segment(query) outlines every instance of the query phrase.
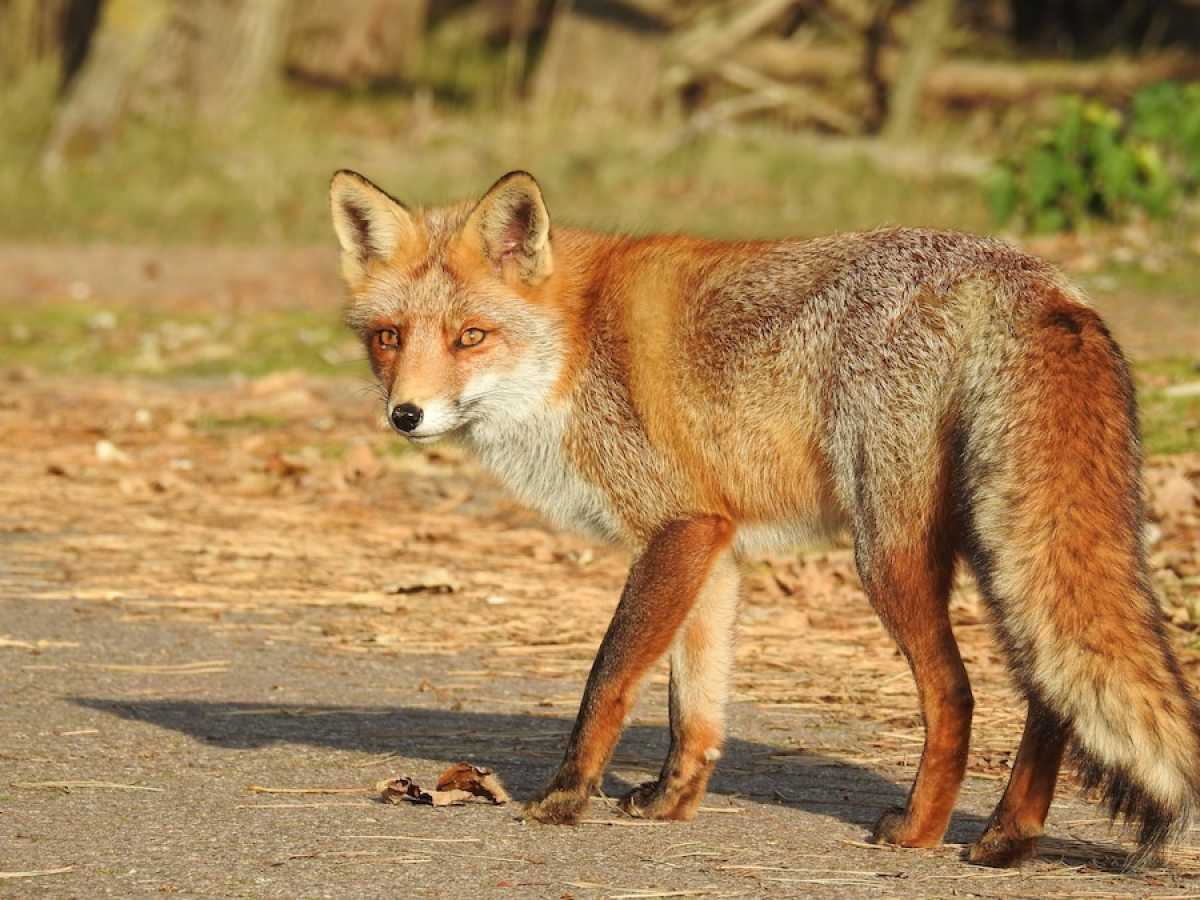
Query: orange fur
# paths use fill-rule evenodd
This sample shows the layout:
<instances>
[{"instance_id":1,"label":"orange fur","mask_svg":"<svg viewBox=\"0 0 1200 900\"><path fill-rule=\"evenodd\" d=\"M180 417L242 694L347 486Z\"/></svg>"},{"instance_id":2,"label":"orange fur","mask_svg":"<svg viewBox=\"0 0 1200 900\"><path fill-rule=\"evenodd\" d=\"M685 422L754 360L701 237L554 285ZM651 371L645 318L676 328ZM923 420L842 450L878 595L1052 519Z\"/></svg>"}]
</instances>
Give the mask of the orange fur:
<instances>
[{"instance_id":1,"label":"orange fur","mask_svg":"<svg viewBox=\"0 0 1200 900\"><path fill-rule=\"evenodd\" d=\"M679 236L633 237L554 228L537 182L522 171L504 176L476 203L413 212L353 172L335 175L330 197L351 299L346 319L362 335L390 403L422 407L419 426L404 409L396 426L414 440L460 439L510 488L555 520L625 543L638 557L594 665L563 765L527 813L540 822L575 822L600 778L644 674L669 649L671 662L671 748L658 779L622 801L632 814L685 820L695 813L720 750L738 579L734 563L762 544L785 545L848 526L864 588L912 668L927 734L918 774L905 808L882 816L876 839L922 848L941 841L964 776L974 700L946 611L954 566L964 559L976 576L1031 712L1009 785L971 859L1005 865L1028 856L1044 822L1068 742L1114 813L1136 821L1145 854L1182 828L1200 793L1200 718L1162 631L1142 552L1136 421L1128 372L1104 325L1052 267L996 240L899 228L806 241L722 242ZM400 344L379 346L380 329L400 334ZM471 327L486 334L468 346L459 338Z\"/></svg>"}]
</instances>

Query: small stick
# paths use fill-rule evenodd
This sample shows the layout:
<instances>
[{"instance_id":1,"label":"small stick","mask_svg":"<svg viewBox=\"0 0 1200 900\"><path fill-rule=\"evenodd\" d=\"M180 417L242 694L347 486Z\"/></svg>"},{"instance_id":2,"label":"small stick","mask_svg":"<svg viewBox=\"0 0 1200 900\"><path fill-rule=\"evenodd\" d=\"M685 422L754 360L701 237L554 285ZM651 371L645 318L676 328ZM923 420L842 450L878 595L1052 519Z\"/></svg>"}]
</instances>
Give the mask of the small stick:
<instances>
[{"instance_id":1,"label":"small stick","mask_svg":"<svg viewBox=\"0 0 1200 900\"><path fill-rule=\"evenodd\" d=\"M482 839L476 838L442 838L405 835L344 835L343 839L356 840L370 839L385 840L403 840L436 843L483 843Z\"/></svg>"},{"instance_id":2,"label":"small stick","mask_svg":"<svg viewBox=\"0 0 1200 900\"><path fill-rule=\"evenodd\" d=\"M352 807L359 808L373 806L368 802L333 802L319 803L277 803L255 804L237 804L234 809L303 809L333 807Z\"/></svg>"},{"instance_id":3,"label":"small stick","mask_svg":"<svg viewBox=\"0 0 1200 900\"><path fill-rule=\"evenodd\" d=\"M37 877L68 873L74 871L75 867L72 865L54 869L22 871L0 872L0 879L9 879Z\"/></svg>"},{"instance_id":4,"label":"small stick","mask_svg":"<svg viewBox=\"0 0 1200 900\"><path fill-rule=\"evenodd\" d=\"M642 820L611 819L580 819L577 824L582 825L595 825L617 827L651 827L672 826L670 822Z\"/></svg>"},{"instance_id":5,"label":"small stick","mask_svg":"<svg viewBox=\"0 0 1200 900\"><path fill-rule=\"evenodd\" d=\"M318 794L370 794L374 792L368 788L277 788L267 787L251 784L247 789L253 793L260 794L297 794L301 795Z\"/></svg>"},{"instance_id":6,"label":"small stick","mask_svg":"<svg viewBox=\"0 0 1200 900\"><path fill-rule=\"evenodd\" d=\"M46 788L85 788L144 791L155 792L164 792L165 788L147 786L97 781L41 781L39 782L12 782L11 786L15 788L29 789Z\"/></svg>"}]
</instances>

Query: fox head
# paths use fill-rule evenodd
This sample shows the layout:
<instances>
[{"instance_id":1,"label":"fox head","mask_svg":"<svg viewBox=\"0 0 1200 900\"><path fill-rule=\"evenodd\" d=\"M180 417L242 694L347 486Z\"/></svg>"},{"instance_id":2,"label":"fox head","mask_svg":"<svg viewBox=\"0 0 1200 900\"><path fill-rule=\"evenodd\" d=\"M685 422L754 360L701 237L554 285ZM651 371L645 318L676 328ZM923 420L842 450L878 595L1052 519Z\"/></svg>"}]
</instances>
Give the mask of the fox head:
<instances>
[{"instance_id":1,"label":"fox head","mask_svg":"<svg viewBox=\"0 0 1200 900\"><path fill-rule=\"evenodd\" d=\"M478 202L427 210L412 210L359 174L342 169L331 182L331 218L341 246L341 270L350 294L346 320L362 339L386 400L388 422L410 440L425 443L453 433L466 435L522 421L545 406L562 365L560 320L546 300L555 277L548 212L537 182L526 172L511 172L499 180Z\"/></svg>"}]
</instances>

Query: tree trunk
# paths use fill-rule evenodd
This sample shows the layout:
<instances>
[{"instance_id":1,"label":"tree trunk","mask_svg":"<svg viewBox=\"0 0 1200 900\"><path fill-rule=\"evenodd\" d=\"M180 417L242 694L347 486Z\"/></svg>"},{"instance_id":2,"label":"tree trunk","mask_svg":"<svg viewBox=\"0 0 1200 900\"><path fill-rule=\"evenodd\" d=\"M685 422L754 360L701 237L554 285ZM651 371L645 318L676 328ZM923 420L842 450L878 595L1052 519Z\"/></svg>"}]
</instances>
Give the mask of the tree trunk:
<instances>
[{"instance_id":1,"label":"tree trunk","mask_svg":"<svg viewBox=\"0 0 1200 900\"><path fill-rule=\"evenodd\" d=\"M921 99L927 78L939 55L950 27L956 0L920 0L911 20L909 42L899 74L891 89L888 99L888 113L883 133L889 139L906 139L911 137L918 123Z\"/></svg>"},{"instance_id":2,"label":"tree trunk","mask_svg":"<svg viewBox=\"0 0 1200 900\"><path fill-rule=\"evenodd\" d=\"M180 0L181 7L191 7L200 27L200 39L194 43L190 69L189 88L199 111L209 118L244 111L258 98L275 86L281 76L290 0L203 0L203 2Z\"/></svg>"},{"instance_id":3,"label":"tree trunk","mask_svg":"<svg viewBox=\"0 0 1200 900\"><path fill-rule=\"evenodd\" d=\"M241 112L272 86L281 73L289 0L107 0L89 51L62 104L42 157L43 172L54 172L69 158L86 154L114 136L124 115L130 112L152 118L177 114L226 119Z\"/></svg>"},{"instance_id":4,"label":"tree trunk","mask_svg":"<svg viewBox=\"0 0 1200 900\"><path fill-rule=\"evenodd\" d=\"M41 165L44 172L51 173L59 169L69 157L84 155L110 138L115 132L141 69L151 54L156 36L161 33L169 18L170 6L168 0L109 0L88 55L61 106L42 154Z\"/></svg>"},{"instance_id":5,"label":"tree trunk","mask_svg":"<svg viewBox=\"0 0 1200 900\"><path fill-rule=\"evenodd\" d=\"M399 81L409 77L422 55L429 0L364 0L351 4L328 3L323 0L297 0L286 50L286 69L294 76L319 84L358 85Z\"/></svg>"},{"instance_id":6,"label":"tree trunk","mask_svg":"<svg viewBox=\"0 0 1200 900\"><path fill-rule=\"evenodd\" d=\"M39 60L58 54L62 48L61 24L69 0L0 0L0 79L9 80L16 78L25 67Z\"/></svg>"},{"instance_id":7,"label":"tree trunk","mask_svg":"<svg viewBox=\"0 0 1200 900\"><path fill-rule=\"evenodd\" d=\"M632 26L591 14L591 4L580 2L579 9L569 0L559 0L546 43L534 80L534 101L543 109L558 105L579 105L589 108L614 108L635 115L648 113L657 101L663 50L661 35L648 30L650 23L643 20Z\"/></svg>"}]
</instances>

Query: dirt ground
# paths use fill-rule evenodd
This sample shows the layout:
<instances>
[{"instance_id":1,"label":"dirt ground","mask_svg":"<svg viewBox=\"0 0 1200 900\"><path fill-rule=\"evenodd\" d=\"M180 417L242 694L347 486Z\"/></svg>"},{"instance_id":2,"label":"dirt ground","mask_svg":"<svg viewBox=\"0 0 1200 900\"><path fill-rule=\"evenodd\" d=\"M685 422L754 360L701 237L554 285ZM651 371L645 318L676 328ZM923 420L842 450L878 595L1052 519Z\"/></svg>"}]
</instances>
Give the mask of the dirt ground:
<instances>
[{"instance_id":1,"label":"dirt ground","mask_svg":"<svg viewBox=\"0 0 1200 900\"><path fill-rule=\"evenodd\" d=\"M452 447L411 453L383 430L363 379L322 379L300 374L162 381L45 374L0 368L0 896L475 897L894 896L1200 896L1200 843L1192 836L1161 865L1131 876L1120 871L1130 845L1068 779L1054 804L1041 856L1018 871L975 869L959 859L999 797L1019 736L1024 707L1012 691L974 589L964 578L952 607L978 703L969 775L944 849L906 852L864 842L880 809L903 803L923 741L911 677L861 595L848 549L834 545L763 560L749 572L741 613L730 744L696 822L665 825L627 819L599 797L587 822L573 829L524 825L517 806L420 807L377 803L372 785L403 773L427 783L459 759L493 767L520 801L540 787L560 757L594 650L616 601L628 559L616 550L550 530L507 497ZM1200 684L1194 613L1200 593L1200 455L1150 459L1151 563L1188 674ZM666 747L665 669L656 670L604 787L610 796L655 775Z\"/></svg>"}]
</instances>

